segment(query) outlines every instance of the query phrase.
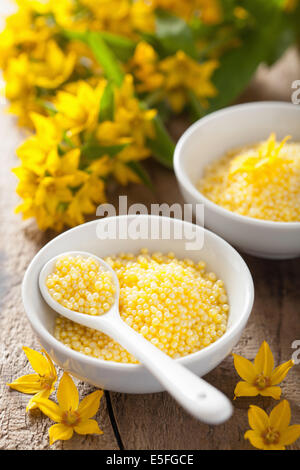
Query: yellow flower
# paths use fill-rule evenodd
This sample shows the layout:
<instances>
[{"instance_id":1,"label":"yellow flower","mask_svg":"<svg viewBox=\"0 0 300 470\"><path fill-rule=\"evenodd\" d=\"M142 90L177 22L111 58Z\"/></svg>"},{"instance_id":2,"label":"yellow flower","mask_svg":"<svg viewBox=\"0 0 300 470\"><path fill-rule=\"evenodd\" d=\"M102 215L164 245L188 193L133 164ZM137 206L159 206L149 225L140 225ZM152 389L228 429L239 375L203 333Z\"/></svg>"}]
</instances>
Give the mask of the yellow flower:
<instances>
[{"instance_id":1,"label":"yellow flower","mask_svg":"<svg viewBox=\"0 0 300 470\"><path fill-rule=\"evenodd\" d=\"M235 369L243 380L243 381L238 382L234 391L235 397L248 396L255 396L259 395L266 396L270 396L275 399L279 399L281 395L281 390L279 386L277 386L285 377L290 369L295 363L291 360L287 361L274 369L274 361L272 353L266 341L264 341L261 346L257 354L253 363L239 355L233 354Z\"/></svg>"},{"instance_id":2,"label":"yellow flower","mask_svg":"<svg viewBox=\"0 0 300 470\"><path fill-rule=\"evenodd\" d=\"M200 16L204 23L210 24L214 24L219 23L222 19L222 11L221 6L219 2L219 0L198 0L198 7L200 10Z\"/></svg>"},{"instance_id":3,"label":"yellow flower","mask_svg":"<svg viewBox=\"0 0 300 470\"><path fill-rule=\"evenodd\" d=\"M79 133L86 129L90 132L94 130L96 125L100 107L100 100L107 82L106 80L102 79L98 83L95 89L85 82L81 81L77 82L73 93L63 91L59 91L54 101L54 104L58 112L55 118L62 128L68 129L67 134L71 136Z\"/></svg>"},{"instance_id":4,"label":"yellow flower","mask_svg":"<svg viewBox=\"0 0 300 470\"><path fill-rule=\"evenodd\" d=\"M6 98L11 101L10 111L20 117L20 125L30 125L31 123L27 116L33 111L40 112L44 111L41 105L38 104L37 95L37 87L43 88L48 90L57 88L65 82L70 76L74 69L75 63L77 59L77 55L73 50L65 54L52 39L39 45L40 50L35 57L24 52L20 54L16 57L12 57L8 62L3 74L6 83L5 92ZM46 100L48 95L45 95Z\"/></svg>"},{"instance_id":5,"label":"yellow flower","mask_svg":"<svg viewBox=\"0 0 300 470\"><path fill-rule=\"evenodd\" d=\"M80 168L80 149L76 147L69 149L69 143L63 141L63 134L60 124L64 124L64 119L57 119L57 114L52 118L46 117L33 113L31 117L37 133L25 141L19 148L17 153L21 161L21 166L13 170L19 180L17 188L17 193L24 201L16 208L16 212L22 212L24 219L35 217L38 225L43 231L51 227L59 232L65 225L73 226L84 222L84 215L94 213L98 204L106 201L104 179L112 170L112 162L109 157L101 156L83 169ZM85 120L88 116L80 121L80 112L76 114L73 106L73 122L71 113L65 117L65 124L77 126L72 128L73 132L79 132L78 128L80 124L85 125ZM95 111L99 109L99 100L92 101L96 99L91 88L86 94L86 110L88 114L88 108L94 106L94 110L90 109L94 121L96 117ZM79 137L75 136L72 140L80 144ZM59 155L58 148L62 151ZM85 96L82 96L82 104Z\"/></svg>"},{"instance_id":6,"label":"yellow flower","mask_svg":"<svg viewBox=\"0 0 300 470\"><path fill-rule=\"evenodd\" d=\"M72 199L72 194L69 188L76 187L82 183L83 183L87 176L84 172L78 170L80 154L80 149L75 149L70 151L61 156L58 155L57 150L54 149L49 153L46 164L46 173L36 193L36 204L46 204L50 214L54 215L59 202L68 202Z\"/></svg>"},{"instance_id":7,"label":"yellow flower","mask_svg":"<svg viewBox=\"0 0 300 470\"><path fill-rule=\"evenodd\" d=\"M238 6L234 8L233 13L235 17L241 20L245 20L248 16L249 15L248 11L244 8L240 6Z\"/></svg>"},{"instance_id":8,"label":"yellow flower","mask_svg":"<svg viewBox=\"0 0 300 470\"><path fill-rule=\"evenodd\" d=\"M111 170L111 160L106 155L96 160L89 166L86 168L87 174L87 179L74 196L65 213L65 217L66 223L70 226L74 226L83 223L85 214L95 214L97 205L106 201L105 190L105 185L102 178L106 177Z\"/></svg>"},{"instance_id":9,"label":"yellow flower","mask_svg":"<svg viewBox=\"0 0 300 470\"><path fill-rule=\"evenodd\" d=\"M62 377L57 390L57 395L58 405L49 399L41 398L36 400L36 404L41 411L57 424L52 425L49 430L50 446L57 440L69 440L73 435L74 431L79 434L83 435L88 434L100 434L104 433L100 429L96 420L90 418L94 416L97 412L103 392L99 390L94 392L87 396L79 404L79 397L77 389L71 377L65 372Z\"/></svg>"},{"instance_id":10,"label":"yellow flower","mask_svg":"<svg viewBox=\"0 0 300 470\"><path fill-rule=\"evenodd\" d=\"M7 18L5 28L0 35L0 67L5 69L10 58L19 56L20 52L28 53L34 50L36 46L42 43L51 37L53 33L53 31L42 16L34 16L32 9L28 6L20 5L19 11Z\"/></svg>"},{"instance_id":11,"label":"yellow flower","mask_svg":"<svg viewBox=\"0 0 300 470\"><path fill-rule=\"evenodd\" d=\"M134 38L138 36L138 31L149 32L154 31L155 27L155 20L153 8L149 3L142 0L138 0L133 2L130 0L99 0L96 2L93 0L81 0L81 3L92 13L90 22L89 23L89 29L106 31Z\"/></svg>"},{"instance_id":12,"label":"yellow flower","mask_svg":"<svg viewBox=\"0 0 300 470\"><path fill-rule=\"evenodd\" d=\"M54 0L40 1L38 0L34 1L30 0L30 4L33 10L37 13L41 15L53 15L57 24L62 27L67 28L74 26L74 13L76 6L74 0Z\"/></svg>"},{"instance_id":13,"label":"yellow flower","mask_svg":"<svg viewBox=\"0 0 300 470\"><path fill-rule=\"evenodd\" d=\"M213 60L207 61L201 64L197 62L185 54L183 51L179 50L176 54L161 61L159 69L164 75L164 80L163 85L172 108L176 112L181 112L188 98L187 90L192 90L198 98L200 102L203 106L207 106L207 99L216 95L217 91L213 84L211 82L211 77L218 64L217 62Z\"/></svg>"},{"instance_id":14,"label":"yellow flower","mask_svg":"<svg viewBox=\"0 0 300 470\"><path fill-rule=\"evenodd\" d=\"M4 74L4 77L6 81L6 88L5 90L7 99L12 100L16 100L26 96L27 94L31 92L32 84L29 74L29 60L27 54L22 54L17 58L13 58L9 61L8 66Z\"/></svg>"},{"instance_id":15,"label":"yellow flower","mask_svg":"<svg viewBox=\"0 0 300 470\"><path fill-rule=\"evenodd\" d=\"M122 185L125 186L130 183L141 183L141 181L137 174L132 170L124 163L122 161L116 160L115 160L112 165L112 172L117 181Z\"/></svg>"},{"instance_id":16,"label":"yellow flower","mask_svg":"<svg viewBox=\"0 0 300 470\"><path fill-rule=\"evenodd\" d=\"M271 173L275 171L281 171L283 165L284 165L290 161L286 158L282 158L280 152L290 136L284 138L281 143L276 143L276 134L271 133L270 137L265 141L258 145L254 151L243 153L235 158L231 165L229 173L229 178L239 173L247 173L248 178L256 178L261 177L266 178Z\"/></svg>"},{"instance_id":17,"label":"yellow flower","mask_svg":"<svg viewBox=\"0 0 300 470\"><path fill-rule=\"evenodd\" d=\"M137 30L143 32L151 32L155 30L155 19L154 15L153 8L149 3L142 0L138 0L134 2L131 2L130 15L130 20L132 27L133 31Z\"/></svg>"},{"instance_id":18,"label":"yellow flower","mask_svg":"<svg viewBox=\"0 0 300 470\"><path fill-rule=\"evenodd\" d=\"M298 5L299 1L300 0L285 0L283 4L283 9L289 13L294 11Z\"/></svg>"},{"instance_id":19,"label":"yellow flower","mask_svg":"<svg viewBox=\"0 0 300 470\"><path fill-rule=\"evenodd\" d=\"M115 100L114 121L104 121L97 126L96 137L100 144L106 146L120 144L126 144L126 147L113 157L111 165L114 173L116 161L127 162L147 158L151 154L150 150L147 146L147 137L154 137L153 119L156 114L156 110L152 110L143 109L134 94L133 79L132 75L126 75L121 88L116 88L115 93ZM121 167L125 172L125 166L117 164L116 174L121 175ZM131 170L126 170L127 175L131 175L130 180L136 180ZM120 181L128 181L127 177L116 178Z\"/></svg>"},{"instance_id":20,"label":"yellow flower","mask_svg":"<svg viewBox=\"0 0 300 470\"><path fill-rule=\"evenodd\" d=\"M138 43L133 56L128 65L128 69L132 72L137 81L136 90L141 93L146 92L151 92L161 87L163 80L163 76L158 70L158 56L155 51L153 47L146 42L142 41L143 42Z\"/></svg>"},{"instance_id":21,"label":"yellow flower","mask_svg":"<svg viewBox=\"0 0 300 470\"><path fill-rule=\"evenodd\" d=\"M157 7L169 11L171 11L177 15L182 17L186 20L190 20L194 16L200 17L204 23L213 24L220 22L222 18L222 13L220 5L218 0L191 0L187 1L177 0L153 0L153 4Z\"/></svg>"},{"instance_id":22,"label":"yellow flower","mask_svg":"<svg viewBox=\"0 0 300 470\"><path fill-rule=\"evenodd\" d=\"M52 361L46 351L42 350L44 355L34 350L27 347L22 347L32 367L38 374L31 374L25 375L8 384L7 385L13 389L26 394L32 394L34 395L27 404L26 411L36 408L35 399L40 398L48 398L54 389L54 385L57 379L56 371Z\"/></svg>"},{"instance_id":23,"label":"yellow flower","mask_svg":"<svg viewBox=\"0 0 300 470\"><path fill-rule=\"evenodd\" d=\"M13 170L20 181L17 187L17 193L24 201L16 208L16 212L22 212L24 219L32 217L36 218L39 227L43 230L50 228L57 230L61 230L64 225L64 212L67 205L72 201L73 195L73 188L76 188L85 182L88 177L87 173L79 170L80 154L80 150L76 148L65 152L62 156L58 156L57 143L60 133L51 119L36 115L33 115L37 131L37 135L29 139L18 149L18 154L22 162L21 166ZM44 129L44 137L41 136Z\"/></svg>"},{"instance_id":24,"label":"yellow flower","mask_svg":"<svg viewBox=\"0 0 300 470\"><path fill-rule=\"evenodd\" d=\"M23 144L19 147L19 151L17 153L21 159L24 154L24 150L28 142L30 147L34 145L42 150L47 151L53 147L55 147L61 142L62 138L62 129L55 120L49 117L46 117L37 113L31 113L30 118L33 123L35 130L35 135L31 137ZM25 154L29 157L32 156L32 149L33 148L29 148L29 153Z\"/></svg>"},{"instance_id":25,"label":"yellow flower","mask_svg":"<svg viewBox=\"0 0 300 470\"><path fill-rule=\"evenodd\" d=\"M76 53L71 50L66 54L62 51L54 40L51 40L45 43L42 60L33 61L30 66L30 71L33 77L33 84L39 87L49 89L53 89L57 88L69 78L74 69L77 57Z\"/></svg>"},{"instance_id":26,"label":"yellow flower","mask_svg":"<svg viewBox=\"0 0 300 470\"><path fill-rule=\"evenodd\" d=\"M6 68L3 72L3 75L6 82L5 87L5 96L10 102L9 111L19 117L19 124L22 126L32 127L32 123L30 117L30 112L42 112L42 108L37 102L30 72L30 66L28 57L26 53L18 55L20 56L16 58L13 57L9 60Z\"/></svg>"},{"instance_id":27,"label":"yellow flower","mask_svg":"<svg viewBox=\"0 0 300 470\"><path fill-rule=\"evenodd\" d=\"M72 202L73 197L72 188L75 188L83 183L88 176L85 172L78 170L80 151L79 149L75 149L68 152L61 157L59 157L55 149L49 153L45 168L45 173L41 176L36 174L35 189L33 193L27 195L22 179L17 189L17 193L27 201L31 198L31 205L28 215L22 206L16 211L19 211L22 207L23 217L32 216L32 210L36 211L37 224L44 230L51 227L57 230L61 229L63 225L63 213L60 215L60 207ZM24 195L28 196L25 199Z\"/></svg>"},{"instance_id":28,"label":"yellow flower","mask_svg":"<svg viewBox=\"0 0 300 470\"><path fill-rule=\"evenodd\" d=\"M115 118L114 120L119 128L122 136L132 139L133 143L144 147L147 137L154 137L154 131L152 121L156 114L157 113L155 109L143 109L135 95L133 80L132 75L126 75L121 88L116 89L115 98Z\"/></svg>"},{"instance_id":29,"label":"yellow flower","mask_svg":"<svg viewBox=\"0 0 300 470\"><path fill-rule=\"evenodd\" d=\"M263 450L285 450L285 446L291 444L300 437L300 425L295 425L289 426L291 415L291 411L290 406L287 400L284 400L272 409L269 417L260 407L251 405L248 414L248 418L251 429L245 433L244 437L249 440L254 447Z\"/></svg>"}]
</instances>

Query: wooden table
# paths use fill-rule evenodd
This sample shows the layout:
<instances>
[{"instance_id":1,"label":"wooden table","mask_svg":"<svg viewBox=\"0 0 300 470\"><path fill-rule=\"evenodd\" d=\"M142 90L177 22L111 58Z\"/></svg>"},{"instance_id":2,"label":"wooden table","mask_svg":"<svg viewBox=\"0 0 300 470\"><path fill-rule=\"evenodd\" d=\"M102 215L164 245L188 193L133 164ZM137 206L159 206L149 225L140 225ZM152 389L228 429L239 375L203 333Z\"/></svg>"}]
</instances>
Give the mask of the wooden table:
<instances>
[{"instance_id":1,"label":"wooden table","mask_svg":"<svg viewBox=\"0 0 300 470\"><path fill-rule=\"evenodd\" d=\"M0 188L0 211L1 215L0 236L0 317L1 321L0 336L0 449L48 449L48 431L50 420L38 411L26 415L25 408L29 396L11 390L4 384L26 373L30 373L31 369L21 349L22 344L39 350L39 345L26 318L21 300L21 284L24 272L32 258L52 236L40 232L33 221L22 222L13 210L17 203L15 192L16 181L10 169L18 163L14 153L17 145L23 138L12 117L1 113L0 120L0 145L1 153ZM101 408L96 417L105 434L98 436L74 436L70 441L54 443L52 449L149 449L153 450L172 449L251 449L250 444L242 437L248 428L247 411L249 404L256 404L270 411L276 402L270 398L241 398L234 401L234 415L228 422L217 427L202 424L191 418L165 393L146 395L129 395L106 392ZM294 351L291 347L294 340L300 340L299 314L300 310L300 266L299 259L287 261L268 261L244 255L253 276L255 285L255 303L252 315L240 341L233 351L252 360L264 339L269 343L273 352L276 365L289 359ZM294 50L289 52L272 70L261 69L241 101L268 99L290 100L292 80L300 79L300 62ZM133 186L122 192L128 195L129 203L142 202L149 206L151 202L182 202L173 173L153 163L148 164L156 190L154 194L142 186ZM204 378L222 390L228 397L232 397L234 388L239 379L234 369L231 355ZM283 397L289 400L292 410L292 423L300 423L300 365L292 369L283 383ZM171 125L174 136L178 137L184 128L184 124L175 122ZM94 388L83 383L78 383L81 398ZM300 449L300 440L290 448ZM116 190L111 199L116 202L118 194Z\"/></svg>"}]
</instances>

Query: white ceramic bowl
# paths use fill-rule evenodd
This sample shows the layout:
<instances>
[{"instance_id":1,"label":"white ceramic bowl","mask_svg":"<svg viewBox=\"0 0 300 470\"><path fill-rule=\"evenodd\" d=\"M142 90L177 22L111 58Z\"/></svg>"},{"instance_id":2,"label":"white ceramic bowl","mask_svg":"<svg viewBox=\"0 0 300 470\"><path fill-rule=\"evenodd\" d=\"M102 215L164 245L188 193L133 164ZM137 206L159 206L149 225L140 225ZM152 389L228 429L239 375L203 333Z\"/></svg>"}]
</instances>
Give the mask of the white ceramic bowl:
<instances>
[{"instance_id":1,"label":"white ceramic bowl","mask_svg":"<svg viewBox=\"0 0 300 470\"><path fill-rule=\"evenodd\" d=\"M181 137L175 149L174 160L175 173L183 196L186 202L192 204L195 210L195 204L205 204L204 216L205 226L221 236L230 243L243 251L256 256L275 259L291 258L300 256L300 222L277 222L265 221L244 216L228 211L209 200L198 191L196 186L203 173L204 168L213 161L220 158L229 150L245 145L267 139L271 132L275 132L278 140L282 139L287 135L291 135L293 140L300 142L300 107L289 103L277 102L258 102L233 106L211 114L192 125Z\"/></svg>"},{"instance_id":2,"label":"white ceramic bowl","mask_svg":"<svg viewBox=\"0 0 300 470\"><path fill-rule=\"evenodd\" d=\"M53 335L56 313L44 302L39 289L38 278L41 268L50 258L67 251L87 251L102 258L108 255L123 252L137 252L145 246L150 252L157 251L165 252L174 251L177 257L206 261L209 270L213 270L225 283L229 298L230 312L228 328L225 334L213 344L202 350L178 360L200 376L204 375L217 366L230 352L239 339L249 317L253 303L253 284L250 272L240 255L226 242L214 234L198 226L179 220L156 216L139 215L139 220L156 222L160 228L163 222L169 222L171 226L171 239L151 239L143 240L121 239L100 240L96 233L107 223L107 218L83 224L60 235L43 247L33 259L27 270L23 281L22 294L25 310L31 325L42 345L56 363L73 375L94 385L108 390L131 393L146 393L162 391L162 387L142 365L122 364L93 358L72 350L61 343ZM175 239L173 228L179 229L193 227L199 235L204 234L203 249L196 251L186 251L186 239ZM119 223L132 222L135 216L120 216L109 219Z\"/></svg>"}]
</instances>

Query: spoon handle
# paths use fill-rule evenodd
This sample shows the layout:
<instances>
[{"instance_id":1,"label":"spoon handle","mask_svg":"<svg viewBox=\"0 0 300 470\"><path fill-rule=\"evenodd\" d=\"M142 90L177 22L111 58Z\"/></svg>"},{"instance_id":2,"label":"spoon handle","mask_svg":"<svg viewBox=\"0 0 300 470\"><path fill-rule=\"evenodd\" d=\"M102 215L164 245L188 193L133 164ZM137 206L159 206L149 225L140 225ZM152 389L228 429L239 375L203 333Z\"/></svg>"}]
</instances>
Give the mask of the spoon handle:
<instances>
[{"instance_id":1,"label":"spoon handle","mask_svg":"<svg viewBox=\"0 0 300 470\"><path fill-rule=\"evenodd\" d=\"M232 406L228 398L221 392L180 364L176 361L172 359L121 320L115 317L106 318L103 316L101 320L101 330L107 334L120 344L131 353L147 368L184 409L196 418L210 424L218 424L223 422L231 416L232 412Z\"/></svg>"}]
</instances>

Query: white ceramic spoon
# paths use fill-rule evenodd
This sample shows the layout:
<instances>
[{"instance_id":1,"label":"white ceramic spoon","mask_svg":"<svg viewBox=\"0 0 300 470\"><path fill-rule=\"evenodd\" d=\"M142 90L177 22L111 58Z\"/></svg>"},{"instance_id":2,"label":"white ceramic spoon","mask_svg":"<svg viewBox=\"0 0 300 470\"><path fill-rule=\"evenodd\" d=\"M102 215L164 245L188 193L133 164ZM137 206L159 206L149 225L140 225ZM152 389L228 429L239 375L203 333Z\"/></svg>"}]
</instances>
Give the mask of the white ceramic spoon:
<instances>
[{"instance_id":1,"label":"white ceramic spoon","mask_svg":"<svg viewBox=\"0 0 300 470\"><path fill-rule=\"evenodd\" d=\"M119 312L119 283L116 274L112 268L101 259L89 253L80 251L63 253L53 258L46 263L40 273L39 284L43 298L53 309L63 316L75 322L90 328L103 332L120 344L146 367L183 408L196 418L210 424L219 424L228 419L232 413L232 405L225 395L157 348L124 322L121 318ZM114 283L116 287L115 302L109 311L102 315L94 316L73 311L66 308L52 298L46 285L46 277L54 271L56 262L62 255L92 257L106 270L112 273Z\"/></svg>"}]
</instances>

